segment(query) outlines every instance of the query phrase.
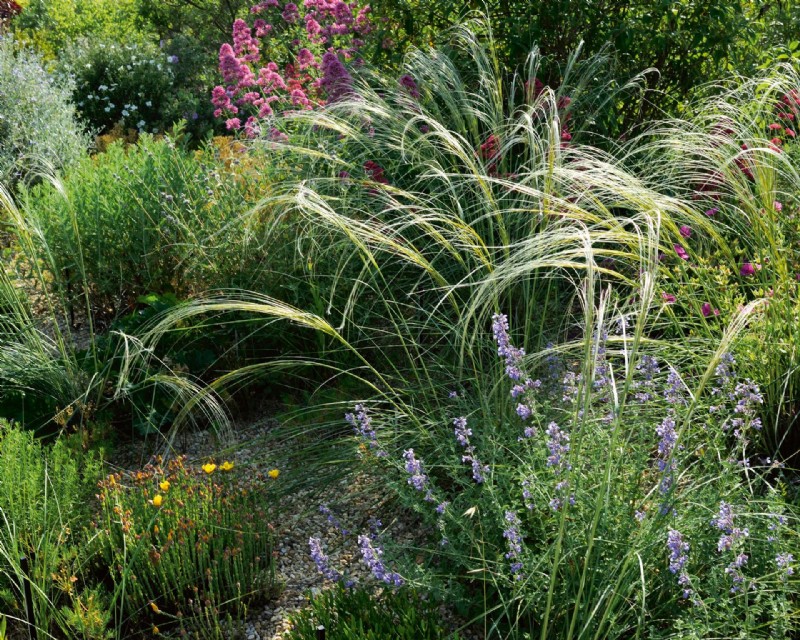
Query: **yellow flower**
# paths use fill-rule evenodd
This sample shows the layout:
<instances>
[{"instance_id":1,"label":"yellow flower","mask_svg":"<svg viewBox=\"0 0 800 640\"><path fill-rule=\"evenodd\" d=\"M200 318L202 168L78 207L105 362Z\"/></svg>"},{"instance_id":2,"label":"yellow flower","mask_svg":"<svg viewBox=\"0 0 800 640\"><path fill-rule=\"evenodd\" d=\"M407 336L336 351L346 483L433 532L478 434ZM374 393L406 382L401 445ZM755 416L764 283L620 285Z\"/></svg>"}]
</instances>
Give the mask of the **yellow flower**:
<instances>
[{"instance_id":1,"label":"yellow flower","mask_svg":"<svg viewBox=\"0 0 800 640\"><path fill-rule=\"evenodd\" d=\"M159 635L159 630L157 626L154 626L153 629L153 634L155 635Z\"/></svg>"},{"instance_id":2,"label":"yellow flower","mask_svg":"<svg viewBox=\"0 0 800 640\"><path fill-rule=\"evenodd\" d=\"M159 533L159 529L158 525L154 525L154 526L153 530L155 534L157 534Z\"/></svg>"},{"instance_id":3,"label":"yellow flower","mask_svg":"<svg viewBox=\"0 0 800 640\"><path fill-rule=\"evenodd\" d=\"M168 491L170 487L170 482L166 480L163 480L159 485L160 489L164 492Z\"/></svg>"},{"instance_id":4,"label":"yellow flower","mask_svg":"<svg viewBox=\"0 0 800 640\"><path fill-rule=\"evenodd\" d=\"M272 479L277 479L280 473L281 472L277 469L273 469L268 472L268 476Z\"/></svg>"},{"instance_id":5,"label":"yellow flower","mask_svg":"<svg viewBox=\"0 0 800 640\"><path fill-rule=\"evenodd\" d=\"M202 466L203 471L207 474L211 474L216 470L217 466L216 464L212 463L208 463Z\"/></svg>"},{"instance_id":6,"label":"yellow flower","mask_svg":"<svg viewBox=\"0 0 800 640\"><path fill-rule=\"evenodd\" d=\"M160 507L163 501L163 499L161 495L157 494L158 495L155 495L151 502L153 506L158 507Z\"/></svg>"},{"instance_id":7,"label":"yellow flower","mask_svg":"<svg viewBox=\"0 0 800 640\"><path fill-rule=\"evenodd\" d=\"M234 464L226 460L226 462L225 460L221 466L220 464L220 470L223 471L230 471L234 466Z\"/></svg>"},{"instance_id":8,"label":"yellow flower","mask_svg":"<svg viewBox=\"0 0 800 640\"><path fill-rule=\"evenodd\" d=\"M160 613L159 607L158 607L156 603L152 602L150 602L150 606L153 612L157 614Z\"/></svg>"}]
</instances>

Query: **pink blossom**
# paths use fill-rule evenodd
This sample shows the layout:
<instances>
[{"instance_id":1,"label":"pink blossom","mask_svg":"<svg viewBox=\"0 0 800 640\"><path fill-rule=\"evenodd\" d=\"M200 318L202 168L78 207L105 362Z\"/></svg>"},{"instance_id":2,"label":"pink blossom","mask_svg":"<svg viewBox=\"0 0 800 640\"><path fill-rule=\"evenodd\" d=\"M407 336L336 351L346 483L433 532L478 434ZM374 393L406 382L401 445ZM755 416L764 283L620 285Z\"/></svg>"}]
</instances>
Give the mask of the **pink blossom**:
<instances>
[{"instance_id":1,"label":"pink blossom","mask_svg":"<svg viewBox=\"0 0 800 640\"><path fill-rule=\"evenodd\" d=\"M241 19L236 19L233 24L233 35L234 49L237 56L241 56L247 53L258 53L259 49L258 42L252 35L250 28L245 21Z\"/></svg>"},{"instance_id":2,"label":"pink blossom","mask_svg":"<svg viewBox=\"0 0 800 640\"><path fill-rule=\"evenodd\" d=\"M309 36L312 40L318 36L321 31L321 27L319 23L309 14L305 16L306 30Z\"/></svg>"},{"instance_id":3,"label":"pink blossom","mask_svg":"<svg viewBox=\"0 0 800 640\"><path fill-rule=\"evenodd\" d=\"M273 29L272 25L267 23L263 20L259 19L254 22L254 26L255 32L257 37L263 38L269 35Z\"/></svg>"},{"instance_id":4,"label":"pink blossom","mask_svg":"<svg viewBox=\"0 0 800 640\"><path fill-rule=\"evenodd\" d=\"M305 93L300 89L293 89L290 94L291 101L293 105L298 106L306 107L310 108L310 102Z\"/></svg>"},{"instance_id":5,"label":"pink blossom","mask_svg":"<svg viewBox=\"0 0 800 640\"><path fill-rule=\"evenodd\" d=\"M316 60L313 54L307 48L302 48L298 53L297 58L298 66L302 71L308 67L316 64Z\"/></svg>"},{"instance_id":6,"label":"pink blossom","mask_svg":"<svg viewBox=\"0 0 800 640\"><path fill-rule=\"evenodd\" d=\"M369 160L364 163L364 169L368 176L376 182L383 184L388 184L388 180L384 177L384 169L376 162L372 160Z\"/></svg>"},{"instance_id":7,"label":"pink blossom","mask_svg":"<svg viewBox=\"0 0 800 640\"><path fill-rule=\"evenodd\" d=\"M751 276L755 274L755 269L752 263L746 262L741 265L740 271L740 275L746 277Z\"/></svg>"},{"instance_id":8,"label":"pink blossom","mask_svg":"<svg viewBox=\"0 0 800 640\"><path fill-rule=\"evenodd\" d=\"M412 98L419 99L420 97L420 93L416 82L413 77L407 74L405 74L400 77L399 82L400 86L405 89Z\"/></svg>"},{"instance_id":9,"label":"pink blossom","mask_svg":"<svg viewBox=\"0 0 800 640\"><path fill-rule=\"evenodd\" d=\"M712 314L717 317L720 313L719 309L713 308L710 303L706 302L701 306L701 312L704 317L708 317L712 315Z\"/></svg>"},{"instance_id":10,"label":"pink blossom","mask_svg":"<svg viewBox=\"0 0 800 640\"><path fill-rule=\"evenodd\" d=\"M499 140L494 134L490 134L487 138L485 142L480 145L480 157L488 160L492 160L499 154Z\"/></svg>"},{"instance_id":11,"label":"pink blossom","mask_svg":"<svg viewBox=\"0 0 800 640\"><path fill-rule=\"evenodd\" d=\"M680 235L685 238L690 238L692 234L692 230L689 226L685 225L682 225L679 230L680 231Z\"/></svg>"},{"instance_id":12,"label":"pink blossom","mask_svg":"<svg viewBox=\"0 0 800 640\"><path fill-rule=\"evenodd\" d=\"M775 211L777 212L781 212L783 207L781 202L777 201L774 201L773 206Z\"/></svg>"},{"instance_id":13,"label":"pink blossom","mask_svg":"<svg viewBox=\"0 0 800 640\"><path fill-rule=\"evenodd\" d=\"M662 292L662 298L666 304L671 304L675 303L677 299L675 295L664 292Z\"/></svg>"},{"instance_id":14,"label":"pink blossom","mask_svg":"<svg viewBox=\"0 0 800 640\"><path fill-rule=\"evenodd\" d=\"M705 211L705 215L709 217L713 217L714 216L719 212L719 208L714 207Z\"/></svg>"},{"instance_id":15,"label":"pink blossom","mask_svg":"<svg viewBox=\"0 0 800 640\"><path fill-rule=\"evenodd\" d=\"M273 126L270 130L269 135L270 139L275 142L284 142L288 141L288 136Z\"/></svg>"},{"instance_id":16,"label":"pink blossom","mask_svg":"<svg viewBox=\"0 0 800 640\"><path fill-rule=\"evenodd\" d=\"M247 120L244 126L245 135L249 138L257 138L260 132L260 128L255 117L250 116Z\"/></svg>"},{"instance_id":17,"label":"pink blossom","mask_svg":"<svg viewBox=\"0 0 800 640\"><path fill-rule=\"evenodd\" d=\"M282 14L283 19L288 23L292 24L298 20L300 16L299 14L298 7L293 3L287 3L284 7Z\"/></svg>"},{"instance_id":18,"label":"pink blossom","mask_svg":"<svg viewBox=\"0 0 800 640\"><path fill-rule=\"evenodd\" d=\"M226 128L229 130L237 130L241 128L241 123L239 118L231 118L226 121Z\"/></svg>"},{"instance_id":19,"label":"pink blossom","mask_svg":"<svg viewBox=\"0 0 800 640\"><path fill-rule=\"evenodd\" d=\"M677 255L683 260L689 260L689 256L685 249L680 245L678 244L674 244L674 249Z\"/></svg>"},{"instance_id":20,"label":"pink blossom","mask_svg":"<svg viewBox=\"0 0 800 640\"><path fill-rule=\"evenodd\" d=\"M777 123L771 123L768 128L771 130L778 130L782 129L782 125Z\"/></svg>"}]
</instances>

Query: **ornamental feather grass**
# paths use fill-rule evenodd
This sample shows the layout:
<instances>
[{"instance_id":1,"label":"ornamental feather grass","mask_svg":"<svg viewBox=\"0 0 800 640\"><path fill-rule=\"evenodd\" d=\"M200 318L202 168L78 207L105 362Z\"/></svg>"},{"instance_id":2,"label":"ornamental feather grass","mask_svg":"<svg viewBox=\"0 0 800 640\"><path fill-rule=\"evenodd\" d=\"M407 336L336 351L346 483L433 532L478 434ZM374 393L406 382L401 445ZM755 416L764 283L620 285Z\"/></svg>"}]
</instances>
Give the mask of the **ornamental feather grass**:
<instances>
[{"instance_id":1,"label":"ornamental feather grass","mask_svg":"<svg viewBox=\"0 0 800 640\"><path fill-rule=\"evenodd\" d=\"M752 637L787 636L798 622L789 612L797 589L767 541L768 514L791 511L781 494L787 480L777 464L756 460L758 401L741 406L748 419L735 427L712 411L722 357L761 336L760 320L772 303L764 290L752 289L739 308L709 299L721 312L715 332L694 329L706 319L697 294L682 289L683 279L713 246L729 267L739 259L729 235L706 211L718 181L715 164L693 163L693 150L676 138L682 126L698 148L716 150L692 123L661 125L609 153L571 138L580 103L566 78L558 92L544 87L512 102L492 54L467 27L453 34L453 53L412 51L403 70L417 83L414 95L388 77L363 74L355 94L322 110L290 115L288 143L263 143L303 164L304 178L263 203L280 219L300 219L298 247L313 266L323 312L312 313L251 291L204 297L171 312L143 338L153 345L176 324L209 313L248 311L317 331L326 346L315 359L299 353L228 374L217 385L243 381L265 370L287 371L315 367L360 381L364 394L351 400L370 412L376 445L339 442L337 461L355 467L359 456L424 523L423 561L397 568L403 581L449 595L467 609L488 638L729 637L744 630ZM730 557L719 551L711 521L721 502L737 504L752 533ZM489 328L502 312L510 346L492 345ZM470 427L468 449L453 434L452 423L463 418ZM510 402L503 369L515 375L511 392L545 399ZM730 183L731 197L749 198L744 176ZM661 373L643 379L646 356L658 361ZM690 168L673 176L666 165L676 156ZM728 165L760 175L759 164L737 165L733 157ZM735 582L745 564L754 588ZM548 382L544 374L550 367L561 373ZM653 395L653 401L640 404L636 394ZM521 86L536 87L535 77L527 77ZM761 397L748 380L749 398ZM686 318L693 304L700 320ZM746 364L738 372L756 378Z\"/></svg>"}]
</instances>

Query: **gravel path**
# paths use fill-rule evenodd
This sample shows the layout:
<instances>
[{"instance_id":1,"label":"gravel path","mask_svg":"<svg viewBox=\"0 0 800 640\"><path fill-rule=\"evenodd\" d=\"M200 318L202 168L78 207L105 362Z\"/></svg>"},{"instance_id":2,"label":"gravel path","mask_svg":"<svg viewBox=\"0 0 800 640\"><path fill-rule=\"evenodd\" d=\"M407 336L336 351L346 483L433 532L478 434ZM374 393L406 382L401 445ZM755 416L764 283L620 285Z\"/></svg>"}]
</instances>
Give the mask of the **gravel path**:
<instances>
[{"instance_id":1,"label":"gravel path","mask_svg":"<svg viewBox=\"0 0 800 640\"><path fill-rule=\"evenodd\" d=\"M288 616L307 605L307 594L332 586L318 571L309 554L309 537L320 537L331 566L361 584L379 586L361 561L356 542L357 533L368 531L375 518L383 522L385 535L400 545L409 548L416 546L414 536L420 533L411 513L398 513L395 505L391 508L385 504L380 480L361 475L331 482L322 491L318 487L291 491L282 496L275 508L276 574L282 588L279 596L264 606L254 608L245 624L245 640L279 640L289 628ZM186 454L190 460L231 459L237 467L263 473L276 467L282 473L277 483L289 481L293 475L304 473L302 458L293 459L291 446L265 446L263 438L277 423L271 419L264 419L239 426L223 438L204 431L179 435L173 444L175 454ZM115 465L127 469L139 468L164 447L152 440L148 443L137 443L119 451L114 460ZM451 612L442 609L442 618L451 622L453 628L460 626ZM478 633L462 633L462 637L479 638ZM329 507L329 515L320 510L321 504ZM349 535L342 535L342 527Z\"/></svg>"}]
</instances>

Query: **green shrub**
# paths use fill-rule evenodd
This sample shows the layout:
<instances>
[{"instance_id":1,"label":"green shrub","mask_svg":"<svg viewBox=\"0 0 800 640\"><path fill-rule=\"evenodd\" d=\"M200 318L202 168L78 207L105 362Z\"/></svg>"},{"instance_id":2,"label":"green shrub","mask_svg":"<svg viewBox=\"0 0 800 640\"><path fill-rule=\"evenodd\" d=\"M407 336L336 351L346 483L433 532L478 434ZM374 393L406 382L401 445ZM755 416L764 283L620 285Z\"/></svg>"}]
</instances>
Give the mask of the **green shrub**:
<instances>
[{"instance_id":1,"label":"green shrub","mask_svg":"<svg viewBox=\"0 0 800 640\"><path fill-rule=\"evenodd\" d=\"M112 145L106 153L84 160L62 179L63 192L47 184L24 194L25 212L40 228L50 250L58 276L67 282L76 301L88 294L94 315L107 320L132 309L137 297L151 292L175 294L179 299L204 288L222 288L257 281L263 269L270 268L262 263L266 251L258 231L259 221L239 222L242 214L270 188L268 178L256 175L247 165L250 161L222 142L195 153L187 149L180 135L157 140L145 134L135 146Z\"/></svg>"},{"instance_id":2,"label":"green shrub","mask_svg":"<svg viewBox=\"0 0 800 640\"><path fill-rule=\"evenodd\" d=\"M311 597L309 607L290 617L291 629L287 637L293 640L316 640L318 626L323 626L329 640L378 640L391 637L400 640L435 640L450 638L456 640L459 636L446 631L442 623L439 609L433 604L420 599L416 594L407 591L395 592L387 591L377 597L362 589L347 589L341 585Z\"/></svg>"},{"instance_id":3,"label":"green shrub","mask_svg":"<svg viewBox=\"0 0 800 640\"><path fill-rule=\"evenodd\" d=\"M199 71L196 55L192 55L191 42L182 47L163 49L149 42L122 44L116 41L81 38L68 46L61 54L58 67L61 74L69 77L74 83L73 98L80 115L91 130L105 133L117 125L127 129L153 133L166 131L180 120L185 120L199 139L205 130L199 127L202 113L204 123L210 113L209 92L195 88Z\"/></svg>"},{"instance_id":4,"label":"green shrub","mask_svg":"<svg viewBox=\"0 0 800 640\"><path fill-rule=\"evenodd\" d=\"M75 117L75 109L70 100L71 84L57 81L46 72L37 56L29 51L16 49L13 41L8 37L1 37L0 42L0 181L6 184L21 179L32 171L60 170L74 163L84 156L89 143Z\"/></svg>"},{"instance_id":5,"label":"green shrub","mask_svg":"<svg viewBox=\"0 0 800 640\"><path fill-rule=\"evenodd\" d=\"M139 40L142 36L137 28L135 0L116 0L112 3L105 0L28 0L21 14L15 19L13 26L19 38L33 46L48 60L58 59L69 42L81 38L94 38L128 42Z\"/></svg>"},{"instance_id":6,"label":"green shrub","mask_svg":"<svg viewBox=\"0 0 800 640\"><path fill-rule=\"evenodd\" d=\"M168 56L156 46L148 43L140 44L119 44L114 42L81 39L63 53L60 60L62 73L69 75L74 82L74 101L81 116L92 130L107 131L119 123L124 127L153 133L165 130L181 117L173 117L173 107L175 78L173 58Z\"/></svg>"},{"instance_id":7,"label":"green shrub","mask_svg":"<svg viewBox=\"0 0 800 640\"><path fill-rule=\"evenodd\" d=\"M132 474L111 474L101 483L99 497L102 506L101 545L119 595L117 618L119 625L137 630L149 630L146 620L161 630L203 624L215 629L226 614L240 619L249 604L261 601L272 593L274 582L272 551L272 526L269 522L266 501L269 493L266 476L244 476L228 462L190 466L183 457L163 463L158 462Z\"/></svg>"}]
</instances>

